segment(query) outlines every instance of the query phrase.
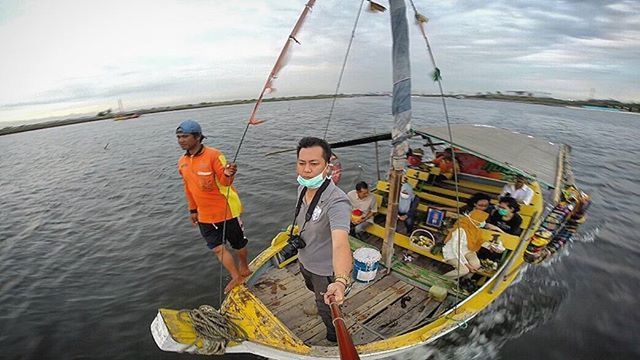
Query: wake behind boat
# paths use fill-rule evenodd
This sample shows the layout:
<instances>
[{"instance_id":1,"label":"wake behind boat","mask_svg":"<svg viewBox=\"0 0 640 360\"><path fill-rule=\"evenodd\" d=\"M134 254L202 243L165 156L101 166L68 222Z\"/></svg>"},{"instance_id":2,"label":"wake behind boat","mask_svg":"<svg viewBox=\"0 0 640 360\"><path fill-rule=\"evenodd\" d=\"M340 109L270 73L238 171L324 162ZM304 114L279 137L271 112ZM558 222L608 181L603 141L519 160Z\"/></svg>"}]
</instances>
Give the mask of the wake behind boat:
<instances>
[{"instance_id":1,"label":"wake behind boat","mask_svg":"<svg viewBox=\"0 0 640 360\"><path fill-rule=\"evenodd\" d=\"M407 24L404 0L390 0L394 45L394 85L392 111L396 120L392 132L393 155L388 179L378 181L373 191L379 209L373 223L362 236L348 238L355 261L353 277L357 281L341 307L343 322L361 359L379 359L401 354L430 343L468 322L500 296L517 277L527 262L538 263L553 255L570 239L583 219L590 199L575 186L569 159L570 147L526 135L487 126L467 125L412 129L409 121L411 116ZM230 291L218 310L208 307L187 311L160 309L150 328L155 340L161 350L207 354L250 353L277 359L329 359L346 358L343 351L346 345L339 339L338 347L325 339L326 329L318 315L304 312L303 306L314 302L314 294L306 288L296 260L296 244L290 241L290 233L285 231L275 235L269 246L248 265L253 272L244 282ZM477 255L482 266L465 277L451 276L453 266L444 257L442 247L469 217L463 208L476 193L485 193L490 204L499 208L504 187L517 177L525 178L532 192L531 199L519 207L521 220L515 235L478 226L469 231L483 244ZM453 177L444 176L444 167L428 163L417 163L405 170L406 154L411 140L413 148L433 148L436 143L448 150L459 167L453 166ZM404 181L416 198L414 230L396 228L400 193L405 190ZM309 0L266 83L247 125L260 123L255 116L265 90L271 88L287 48L293 42L300 24L316 1ZM347 145L389 140L386 135L340 142Z\"/></svg>"}]
</instances>

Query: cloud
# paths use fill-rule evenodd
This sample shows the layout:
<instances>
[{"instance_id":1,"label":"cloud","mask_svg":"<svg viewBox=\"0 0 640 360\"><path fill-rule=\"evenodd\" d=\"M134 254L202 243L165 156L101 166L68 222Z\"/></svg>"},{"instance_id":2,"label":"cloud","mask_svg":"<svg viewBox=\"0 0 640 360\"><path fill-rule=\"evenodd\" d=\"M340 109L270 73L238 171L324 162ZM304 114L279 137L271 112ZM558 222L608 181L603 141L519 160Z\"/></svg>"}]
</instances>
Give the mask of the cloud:
<instances>
[{"instance_id":1,"label":"cloud","mask_svg":"<svg viewBox=\"0 0 640 360\"><path fill-rule=\"evenodd\" d=\"M0 80L0 121L32 117L45 112L49 105L53 115L72 110L74 105L92 111L112 107L119 97L132 108L165 102L218 100L256 97L298 15L303 8L304 0L209 2L205 1L149 0L135 1L59 0L54 2L40 1L4 1L0 10ZM417 2L418 9L430 19L427 31L447 88L467 92L524 89L549 92L558 97L585 98L592 86L600 96L639 101L640 94L637 70L640 54L640 3L633 1L559 1L535 2L520 0L482 1L459 1ZM277 82L278 95L333 93L360 2L356 1L324 0L317 3L298 37L302 44L293 47L292 57ZM343 81L342 92L388 91L391 86L390 32L388 14L362 12ZM430 79L431 65L422 39L415 26L411 26L414 87L415 92L435 92L436 88Z\"/></svg>"}]
</instances>

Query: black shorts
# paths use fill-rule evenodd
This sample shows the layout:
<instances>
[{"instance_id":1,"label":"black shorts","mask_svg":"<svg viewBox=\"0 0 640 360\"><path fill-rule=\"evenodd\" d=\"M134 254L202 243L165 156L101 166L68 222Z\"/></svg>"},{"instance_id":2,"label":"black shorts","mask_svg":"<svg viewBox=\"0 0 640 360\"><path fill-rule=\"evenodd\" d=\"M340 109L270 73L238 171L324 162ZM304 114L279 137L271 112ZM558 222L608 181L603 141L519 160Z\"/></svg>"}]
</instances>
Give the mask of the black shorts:
<instances>
[{"instance_id":1,"label":"black shorts","mask_svg":"<svg viewBox=\"0 0 640 360\"><path fill-rule=\"evenodd\" d=\"M225 222L222 221L214 224L208 223L198 223L200 231L203 237L207 242L207 248L212 249L223 244L223 229ZM226 221L225 237L233 249L241 249L245 247L248 241L245 237L242 229L237 218L233 218Z\"/></svg>"}]
</instances>

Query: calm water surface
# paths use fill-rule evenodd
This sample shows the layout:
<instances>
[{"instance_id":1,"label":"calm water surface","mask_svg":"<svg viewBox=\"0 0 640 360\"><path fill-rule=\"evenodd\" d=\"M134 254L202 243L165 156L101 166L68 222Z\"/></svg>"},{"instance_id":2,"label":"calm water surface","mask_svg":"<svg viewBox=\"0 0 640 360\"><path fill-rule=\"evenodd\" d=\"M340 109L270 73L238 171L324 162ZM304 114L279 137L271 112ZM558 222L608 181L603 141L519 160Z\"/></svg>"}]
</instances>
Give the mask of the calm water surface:
<instances>
[{"instance_id":1,"label":"calm water surface","mask_svg":"<svg viewBox=\"0 0 640 360\"><path fill-rule=\"evenodd\" d=\"M105 121L48 129L0 137L0 359L190 359L196 356L160 352L149 333L149 325L159 307L192 308L205 303L219 305L220 267L189 220L175 161L182 154L172 133L179 122L188 118L200 121L209 137L206 142L232 156L243 129L251 104L150 115L124 122ZM640 261L639 232L640 204L639 116L635 115L510 103L467 100L449 100L450 112L454 123L481 123L502 127L572 145L575 175L580 185L594 197L589 222L580 229L579 235L549 264L528 268L517 283L466 328L455 332L412 355L413 359L640 359L638 295L640 273L635 269ZM236 184L245 206L244 218L252 257L268 246L271 237L289 221L295 201L294 153L265 157L267 151L294 146L301 136L322 134L330 104L328 100L265 103L261 117L272 120L250 130L238 159L240 169ZM340 99L328 135L331 142L386 131L390 128L389 97ZM347 190L358 180L373 182L375 173L373 145L362 145L338 151L346 172L340 185ZM442 109L436 99L414 99L414 126L443 125ZM388 143L379 147L385 158L389 151ZM241 359L253 357L238 355L225 358Z\"/></svg>"}]
</instances>

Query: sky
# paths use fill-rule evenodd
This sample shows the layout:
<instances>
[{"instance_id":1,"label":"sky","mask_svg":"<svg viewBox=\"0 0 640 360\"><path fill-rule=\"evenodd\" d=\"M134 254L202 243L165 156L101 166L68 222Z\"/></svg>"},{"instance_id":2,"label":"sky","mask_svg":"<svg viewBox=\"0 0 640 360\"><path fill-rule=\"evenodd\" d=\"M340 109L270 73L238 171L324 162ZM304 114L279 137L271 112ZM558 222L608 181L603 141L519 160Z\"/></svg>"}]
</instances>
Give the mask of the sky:
<instances>
[{"instance_id":1,"label":"sky","mask_svg":"<svg viewBox=\"0 0 640 360\"><path fill-rule=\"evenodd\" d=\"M4 0L0 0L0 125L33 119L91 114L111 108L117 111L120 98L126 110L176 104L253 98L257 97L306 0ZM640 1L573 0L557 1L484 0L414 1L419 11L429 18L426 29L443 81L445 92L466 93L525 90L565 99L586 99L590 97L640 102ZM298 38L301 44L294 47L288 62L275 84L277 91L268 96L332 94L335 90L341 66L361 0L318 0ZM340 92L345 93L387 92L391 90L391 40L388 14L365 12L360 17ZM409 5L413 93L437 93L437 87L429 77L433 69Z\"/></svg>"}]
</instances>

